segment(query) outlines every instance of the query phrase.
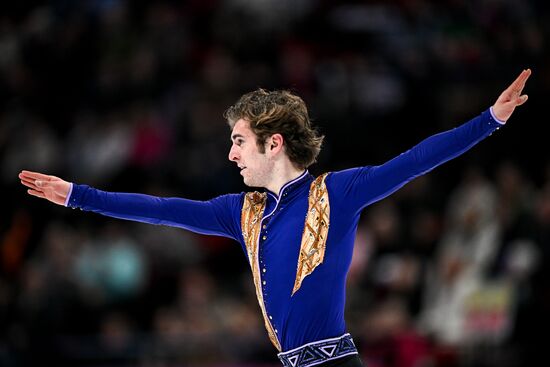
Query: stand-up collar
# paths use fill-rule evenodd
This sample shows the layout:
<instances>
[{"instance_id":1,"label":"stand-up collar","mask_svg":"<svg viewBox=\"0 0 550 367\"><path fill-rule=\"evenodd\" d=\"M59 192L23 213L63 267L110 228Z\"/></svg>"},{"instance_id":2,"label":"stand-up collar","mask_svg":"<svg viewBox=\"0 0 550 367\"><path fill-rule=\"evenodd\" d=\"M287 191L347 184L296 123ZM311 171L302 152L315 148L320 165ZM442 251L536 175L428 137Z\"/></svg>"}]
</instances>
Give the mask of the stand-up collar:
<instances>
[{"instance_id":1,"label":"stand-up collar","mask_svg":"<svg viewBox=\"0 0 550 367\"><path fill-rule=\"evenodd\" d=\"M265 189L268 193L278 199L284 195L289 193L297 189L307 182L311 181L312 177L308 170L305 170L303 173L294 179L289 181L282 186L278 194L278 195L269 190Z\"/></svg>"}]
</instances>

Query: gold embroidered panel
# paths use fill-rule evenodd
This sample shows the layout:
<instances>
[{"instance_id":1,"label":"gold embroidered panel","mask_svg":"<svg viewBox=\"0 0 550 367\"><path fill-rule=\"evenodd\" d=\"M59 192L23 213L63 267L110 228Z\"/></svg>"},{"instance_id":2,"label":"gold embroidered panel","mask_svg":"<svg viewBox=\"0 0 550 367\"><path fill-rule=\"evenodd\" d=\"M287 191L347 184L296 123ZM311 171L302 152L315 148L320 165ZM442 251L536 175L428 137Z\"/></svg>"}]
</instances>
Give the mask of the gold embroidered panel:
<instances>
[{"instance_id":1,"label":"gold embroidered panel","mask_svg":"<svg viewBox=\"0 0 550 367\"><path fill-rule=\"evenodd\" d=\"M299 256L294 287L292 293L293 296L299 289L305 277L311 274L318 265L322 264L324 257L329 226L330 209L328 193L325 182L325 178L329 173L325 173L314 180L311 184L308 199L308 210L306 215Z\"/></svg>"},{"instance_id":2,"label":"gold embroidered panel","mask_svg":"<svg viewBox=\"0 0 550 367\"><path fill-rule=\"evenodd\" d=\"M271 341L278 351L282 350L279 342L275 334L274 329L269 320L265 307L261 285L261 276L258 258L258 249L259 237L261 230L261 222L266 205L267 193L252 192L246 193L241 213L241 228L247 251L249 260L253 275L257 298L264 318L264 323Z\"/></svg>"}]
</instances>

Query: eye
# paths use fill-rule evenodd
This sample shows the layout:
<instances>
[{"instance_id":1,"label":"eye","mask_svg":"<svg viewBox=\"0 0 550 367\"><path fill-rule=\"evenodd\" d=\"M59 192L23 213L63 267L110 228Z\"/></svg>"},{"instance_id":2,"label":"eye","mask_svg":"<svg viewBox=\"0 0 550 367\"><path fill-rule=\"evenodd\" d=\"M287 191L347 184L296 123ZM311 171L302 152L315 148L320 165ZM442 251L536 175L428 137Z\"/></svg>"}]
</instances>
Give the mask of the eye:
<instances>
[{"instance_id":1,"label":"eye","mask_svg":"<svg viewBox=\"0 0 550 367\"><path fill-rule=\"evenodd\" d=\"M237 139L235 142L235 143L237 146L241 146L244 142L244 140L242 139Z\"/></svg>"}]
</instances>

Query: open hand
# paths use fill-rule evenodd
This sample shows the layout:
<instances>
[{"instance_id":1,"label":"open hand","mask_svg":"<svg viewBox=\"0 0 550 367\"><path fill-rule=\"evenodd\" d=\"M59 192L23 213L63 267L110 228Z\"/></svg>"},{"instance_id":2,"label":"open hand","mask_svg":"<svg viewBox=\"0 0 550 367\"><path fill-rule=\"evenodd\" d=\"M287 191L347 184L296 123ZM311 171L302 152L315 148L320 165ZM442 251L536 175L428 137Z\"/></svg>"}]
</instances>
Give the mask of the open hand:
<instances>
[{"instance_id":1,"label":"open hand","mask_svg":"<svg viewBox=\"0 0 550 367\"><path fill-rule=\"evenodd\" d=\"M31 195L48 200L59 205L64 205L70 189L70 183L54 176L24 170L18 175L23 185L29 188L27 192Z\"/></svg>"},{"instance_id":2,"label":"open hand","mask_svg":"<svg viewBox=\"0 0 550 367\"><path fill-rule=\"evenodd\" d=\"M522 71L513 83L505 90L501 94L493 106L493 113L498 120L505 122L510 118L515 108L523 104L527 101L528 97L529 96L521 94L527 80L531 74L530 68Z\"/></svg>"}]
</instances>

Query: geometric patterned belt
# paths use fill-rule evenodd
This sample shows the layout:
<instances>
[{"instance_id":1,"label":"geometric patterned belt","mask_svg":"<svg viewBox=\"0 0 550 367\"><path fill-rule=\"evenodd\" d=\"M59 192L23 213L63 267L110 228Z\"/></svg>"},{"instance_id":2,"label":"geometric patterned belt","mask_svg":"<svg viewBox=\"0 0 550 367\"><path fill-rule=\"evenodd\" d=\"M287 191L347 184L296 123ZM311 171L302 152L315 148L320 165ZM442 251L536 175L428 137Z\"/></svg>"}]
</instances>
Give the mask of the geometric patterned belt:
<instances>
[{"instance_id":1,"label":"geometric patterned belt","mask_svg":"<svg viewBox=\"0 0 550 367\"><path fill-rule=\"evenodd\" d=\"M302 346L289 351L277 354L284 367L307 367L317 365L322 363L349 355L358 354L358 352L349 333L346 333L340 337L327 339L306 344Z\"/></svg>"}]
</instances>

